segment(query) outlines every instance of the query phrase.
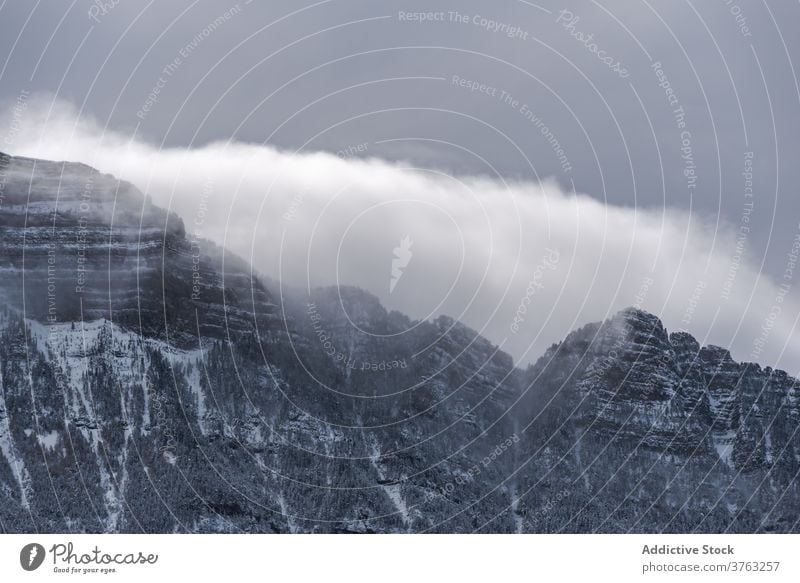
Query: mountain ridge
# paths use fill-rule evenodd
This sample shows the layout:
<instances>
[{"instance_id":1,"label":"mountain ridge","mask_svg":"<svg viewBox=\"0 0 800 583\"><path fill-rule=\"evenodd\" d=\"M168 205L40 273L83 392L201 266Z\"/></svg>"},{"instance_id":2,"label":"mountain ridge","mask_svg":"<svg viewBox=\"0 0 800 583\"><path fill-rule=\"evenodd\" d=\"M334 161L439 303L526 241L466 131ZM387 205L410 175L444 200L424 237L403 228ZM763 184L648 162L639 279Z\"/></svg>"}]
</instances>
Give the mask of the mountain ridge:
<instances>
[{"instance_id":1,"label":"mountain ridge","mask_svg":"<svg viewBox=\"0 0 800 583\"><path fill-rule=\"evenodd\" d=\"M725 347L701 346L688 332L669 332L657 316L628 307L605 321L581 326L524 369L478 332L447 316L417 322L383 307L374 295L354 287L315 288L308 297L273 293L244 261L212 246L194 249L179 218L155 207L133 188L85 166L2 157L0 212L2 234L0 294L6 299L0 315L0 529L5 532L793 532L799 530L800 402L796 380L782 371L734 361ZM83 251L83 290L77 294L79 258Z\"/></svg>"}]
</instances>

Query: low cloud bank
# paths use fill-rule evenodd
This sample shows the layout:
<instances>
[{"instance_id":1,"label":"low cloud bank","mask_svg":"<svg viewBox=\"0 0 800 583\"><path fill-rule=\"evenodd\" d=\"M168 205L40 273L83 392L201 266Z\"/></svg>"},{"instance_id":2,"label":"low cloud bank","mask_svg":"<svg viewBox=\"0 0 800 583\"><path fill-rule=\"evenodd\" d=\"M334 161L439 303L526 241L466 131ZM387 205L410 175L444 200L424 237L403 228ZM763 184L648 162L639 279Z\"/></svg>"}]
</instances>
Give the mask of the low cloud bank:
<instances>
[{"instance_id":1,"label":"low cloud bank","mask_svg":"<svg viewBox=\"0 0 800 583\"><path fill-rule=\"evenodd\" d=\"M193 149L163 149L119 133L104 131L96 122L81 118L70 104L32 97L21 113L11 105L0 116L0 131L13 127L13 142L0 145L9 154L82 162L130 181L159 204L182 215L189 232L216 241L249 260L261 272L288 285L301 287L341 283L360 286L378 296L386 306L420 319L448 313L480 331L523 363L533 361L550 345L581 324L602 319L627 306L635 305L659 315L670 330L686 329L702 342L730 347L735 358L800 372L800 341L793 332L800 311L793 290L799 242L787 248L787 269L780 283L765 277L737 245L737 233L731 226L714 231L714 223L670 209L640 209L607 205L586 195L563 192L556 183L513 182L470 176L452 176L375 159L344 159L328 153L280 151L268 146L237 143L216 143Z\"/></svg>"}]
</instances>

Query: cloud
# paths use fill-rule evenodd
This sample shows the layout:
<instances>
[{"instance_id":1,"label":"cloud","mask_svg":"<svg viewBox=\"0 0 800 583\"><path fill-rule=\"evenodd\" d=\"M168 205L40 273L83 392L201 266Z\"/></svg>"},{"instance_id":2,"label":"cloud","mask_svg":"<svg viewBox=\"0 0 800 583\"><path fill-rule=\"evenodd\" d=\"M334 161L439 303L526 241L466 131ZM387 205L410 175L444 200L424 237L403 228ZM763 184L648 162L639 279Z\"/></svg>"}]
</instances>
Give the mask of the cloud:
<instances>
[{"instance_id":1,"label":"cloud","mask_svg":"<svg viewBox=\"0 0 800 583\"><path fill-rule=\"evenodd\" d=\"M369 158L346 158L323 152L290 152L263 145L219 142L191 149L162 148L121 133L104 131L97 122L81 117L71 105L39 96L30 99L23 115L14 117L16 130L9 154L83 162L132 182L157 203L182 215L188 231L218 242L252 262L259 271L286 284L301 287L341 283L359 286L379 296L386 306L422 319L444 313L465 321L524 363L535 360L549 346L583 323L604 319L623 307L637 305L660 316L670 330L687 329L702 342L730 347L736 359L783 367L793 374L800 370L800 341L793 332L800 310L792 292L796 249L787 248L787 270L781 283L764 276L745 254L737 251L738 226L716 226L716 221L668 208L639 208L608 205L583 194L565 192L554 182L533 183L475 176L452 176L439 171ZM395 277L397 247L404 250L402 278ZM11 106L0 117L0 131L11 123Z\"/></svg>"}]
</instances>

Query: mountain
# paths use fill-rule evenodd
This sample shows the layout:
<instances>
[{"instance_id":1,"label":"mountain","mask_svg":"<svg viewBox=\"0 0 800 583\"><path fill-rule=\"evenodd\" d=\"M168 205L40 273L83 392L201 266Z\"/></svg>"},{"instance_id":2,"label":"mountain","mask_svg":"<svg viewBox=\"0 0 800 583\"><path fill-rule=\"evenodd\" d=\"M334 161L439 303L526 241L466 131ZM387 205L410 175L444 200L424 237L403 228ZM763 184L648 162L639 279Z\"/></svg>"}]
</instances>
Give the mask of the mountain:
<instances>
[{"instance_id":1,"label":"mountain","mask_svg":"<svg viewBox=\"0 0 800 583\"><path fill-rule=\"evenodd\" d=\"M796 477L800 471L800 404L796 381L781 371L735 362L723 347L702 347L687 333L668 333L656 316L627 308L606 322L587 325L550 348L536 364L520 370L496 345L447 316L420 322L386 310L374 296L350 286L289 293L261 280L244 261L188 233L181 218L155 206L131 185L80 164L1 156L0 161L0 298L0 530L10 532L797 532L800 501Z\"/></svg>"},{"instance_id":2,"label":"mountain","mask_svg":"<svg viewBox=\"0 0 800 583\"><path fill-rule=\"evenodd\" d=\"M3 230L0 269L18 277L4 283L0 291L6 304L39 321L91 321L104 318L147 335L185 346L196 343L198 324L202 334L221 338L227 329L250 330L259 322L264 323L274 308L269 293L251 276L248 264L203 240L188 238L182 219L155 206L131 185L84 165L10 157L0 153L0 181L3 185L0 224Z\"/></svg>"}]
</instances>

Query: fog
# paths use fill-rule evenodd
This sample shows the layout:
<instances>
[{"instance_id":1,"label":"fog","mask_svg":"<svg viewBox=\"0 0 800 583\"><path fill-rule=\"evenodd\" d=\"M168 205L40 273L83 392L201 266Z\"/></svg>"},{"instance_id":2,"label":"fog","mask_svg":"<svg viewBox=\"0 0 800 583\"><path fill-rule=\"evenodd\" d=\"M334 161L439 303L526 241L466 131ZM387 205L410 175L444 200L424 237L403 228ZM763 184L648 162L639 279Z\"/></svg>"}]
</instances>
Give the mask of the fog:
<instances>
[{"instance_id":1,"label":"fog","mask_svg":"<svg viewBox=\"0 0 800 583\"><path fill-rule=\"evenodd\" d=\"M739 244L740 226L680 210L615 206L581 193L567 192L553 180L537 182L456 174L363 156L357 146L338 155L316 151L290 151L257 144L218 141L198 148L162 148L128 133L107 130L70 104L45 95L30 97L22 117L7 108L0 122L16 127L14 146L8 154L83 162L132 182L156 203L182 216L189 234L209 238L250 261L259 272L290 287L354 284L378 296L386 307L419 319L445 313L459 319L500 345L522 364L535 360L549 346L580 325L605 318L627 306L636 305L660 316L669 330L687 329L702 342L730 347L735 359L779 366L794 374L800 369L800 343L792 335L800 311L791 291L799 240L786 248L786 269L781 280L767 277Z\"/></svg>"}]
</instances>

